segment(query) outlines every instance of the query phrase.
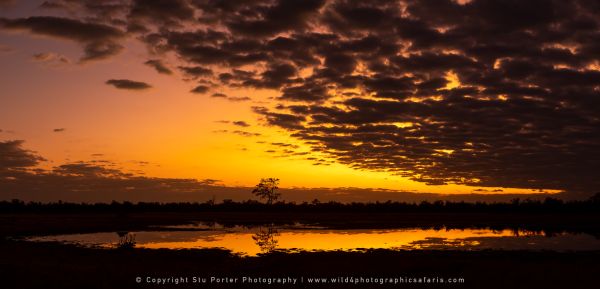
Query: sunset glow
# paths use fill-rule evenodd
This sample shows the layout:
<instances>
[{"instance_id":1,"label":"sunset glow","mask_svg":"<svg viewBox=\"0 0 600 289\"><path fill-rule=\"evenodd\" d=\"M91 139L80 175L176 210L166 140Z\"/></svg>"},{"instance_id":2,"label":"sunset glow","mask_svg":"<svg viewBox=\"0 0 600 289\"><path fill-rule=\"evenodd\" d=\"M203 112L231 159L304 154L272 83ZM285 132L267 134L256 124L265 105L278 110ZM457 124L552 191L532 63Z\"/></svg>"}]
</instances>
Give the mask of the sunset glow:
<instances>
[{"instance_id":1,"label":"sunset glow","mask_svg":"<svg viewBox=\"0 0 600 289\"><path fill-rule=\"evenodd\" d=\"M536 55L486 55L483 46L506 45L489 38L459 40L460 22L421 16L421 9L407 4L357 7L356 13L381 13L379 24L360 23L339 1L310 1L285 21L270 14L241 17L243 7L214 6L175 0L166 13L159 4L124 3L112 7L61 0L16 2L0 9L0 130L0 138L9 150L23 150L40 157L31 165L16 167L52 171L62 165L83 164L148 178L211 180L212 185L231 187L251 187L263 176L279 177L282 187L325 188L348 187L382 189L420 193L463 194L477 193L514 194L585 192L598 182L583 172L597 169L598 117L579 104L598 94L598 59L585 56L585 44L568 38L544 44ZM539 58L552 63L548 71L526 78L519 70L525 60L537 63ZM447 9L475 11L480 6L472 1L455 1ZM256 5L286 14L291 7L270 2ZM590 80L572 89L567 75ZM587 164L577 174L568 159L573 158ZM552 134L546 130L550 119L563 119ZM562 73L565 83L557 88L551 78ZM445 40L452 35L464 44L460 45ZM550 59L550 53L567 55L564 59ZM153 23L154 13L163 13L158 23ZM213 20L230 12L233 18ZM577 100L567 98L575 92L582 96ZM523 31L530 23L515 23ZM577 115L571 123L564 118Z\"/></svg>"}]
</instances>

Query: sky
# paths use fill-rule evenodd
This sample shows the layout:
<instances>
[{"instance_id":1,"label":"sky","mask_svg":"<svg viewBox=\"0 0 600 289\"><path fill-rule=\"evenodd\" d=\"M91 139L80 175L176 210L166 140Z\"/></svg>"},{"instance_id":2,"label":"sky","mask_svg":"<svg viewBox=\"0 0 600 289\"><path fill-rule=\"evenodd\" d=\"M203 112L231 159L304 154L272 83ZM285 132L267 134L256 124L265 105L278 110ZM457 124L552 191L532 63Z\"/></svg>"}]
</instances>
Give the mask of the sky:
<instances>
[{"instance_id":1,"label":"sky","mask_svg":"<svg viewBox=\"0 0 600 289\"><path fill-rule=\"evenodd\" d=\"M0 0L0 198L99 200L88 195L135 199L156 198L156 194L185 194L233 191L255 185L261 177L281 178L281 186L312 197L315 188L358 188L360 201L380 199L383 192L450 194L518 194L561 193L584 198L598 191L600 180L600 5L597 1L495 0L356 1L320 0L289 1L159 0L59 0L37 1Z\"/></svg>"}]
</instances>

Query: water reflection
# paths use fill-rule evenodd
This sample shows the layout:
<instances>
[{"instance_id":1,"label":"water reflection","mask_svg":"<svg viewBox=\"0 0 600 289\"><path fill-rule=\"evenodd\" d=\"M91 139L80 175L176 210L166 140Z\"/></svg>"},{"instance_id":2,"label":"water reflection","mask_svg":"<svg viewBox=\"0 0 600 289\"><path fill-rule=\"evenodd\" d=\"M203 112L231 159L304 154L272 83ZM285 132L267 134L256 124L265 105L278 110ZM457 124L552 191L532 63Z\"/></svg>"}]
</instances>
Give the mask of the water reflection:
<instances>
[{"instance_id":1,"label":"water reflection","mask_svg":"<svg viewBox=\"0 0 600 289\"><path fill-rule=\"evenodd\" d=\"M58 241L115 248L162 248L177 249L200 248L223 248L233 252L251 256L276 250L295 251L334 250L391 249L414 250L476 250L491 249L514 250L539 250L572 251L600 250L600 239L587 234L576 234L560 233L546 234L542 232L515 230L463 229L330 229L297 225L287 226L264 225L259 227L224 227L218 224L200 224L195 229L191 227L156 231L121 232L115 233L76 234L30 238L35 241Z\"/></svg>"},{"instance_id":2,"label":"water reflection","mask_svg":"<svg viewBox=\"0 0 600 289\"><path fill-rule=\"evenodd\" d=\"M130 249L135 247L136 243L135 238L135 234L130 233L126 231L119 231L115 233L118 235L119 239L117 245L116 243L116 248L121 249Z\"/></svg>"},{"instance_id":3,"label":"water reflection","mask_svg":"<svg viewBox=\"0 0 600 289\"><path fill-rule=\"evenodd\" d=\"M251 236L252 238L263 253L273 252L277 247L278 241L275 237L280 235L277 229L276 230L273 224L272 224L267 227L259 227L259 231Z\"/></svg>"}]
</instances>

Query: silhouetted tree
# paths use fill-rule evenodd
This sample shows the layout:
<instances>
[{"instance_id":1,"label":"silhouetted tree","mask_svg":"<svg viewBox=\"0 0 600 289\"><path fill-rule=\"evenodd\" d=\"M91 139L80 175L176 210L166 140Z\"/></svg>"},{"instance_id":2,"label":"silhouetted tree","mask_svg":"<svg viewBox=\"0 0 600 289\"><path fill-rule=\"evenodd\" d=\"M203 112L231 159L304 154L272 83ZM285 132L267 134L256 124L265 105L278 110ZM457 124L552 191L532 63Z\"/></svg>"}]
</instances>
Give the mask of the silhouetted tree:
<instances>
[{"instance_id":1,"label":"silhouetted tree","mask_svg":"<svg viewBox=\"0 0 600 289\"><path fill-rule=\"evenodd\" d=\"M267 204L271 204L280 197L280 194L275 191L278 189L279 179L275 178L263 178L256 186L253 190L252 193L257 196L261 199L267 199Z\"/></svg>"}]
</instances>

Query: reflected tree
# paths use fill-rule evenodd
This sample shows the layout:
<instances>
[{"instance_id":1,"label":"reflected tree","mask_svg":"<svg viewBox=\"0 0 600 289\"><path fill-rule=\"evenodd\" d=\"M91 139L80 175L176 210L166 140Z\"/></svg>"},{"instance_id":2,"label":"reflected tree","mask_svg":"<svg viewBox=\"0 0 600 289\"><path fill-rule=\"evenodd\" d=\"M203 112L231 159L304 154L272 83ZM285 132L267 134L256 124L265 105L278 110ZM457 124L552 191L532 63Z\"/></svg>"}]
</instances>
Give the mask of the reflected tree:
<instances>
[{"instance_id":1,"label":"reflected tree","mask_svg":"<svg viewBox=\"0 0 600 289\"><path fill-rule=\"evenodd\" d=\"M279 233L272 224L266 227L259 227L259 231L251 236L252 238L259 247L263 253L271 252L277 248L278 241L275 237L279 236Z\"/></svg>"},{"instance_id":2,"label":"reflected tree","mask_svg":"<svg viewBox=\"0 0 600 289\"><path fill-rule=\"evenodd\" d=\"M135 238L135 234L130 233L126 231L120 231L116 232L119 237L119 240L116 246L119 249L130 249L135 247L136 243Z\"/></svg>"}]
</instances>

